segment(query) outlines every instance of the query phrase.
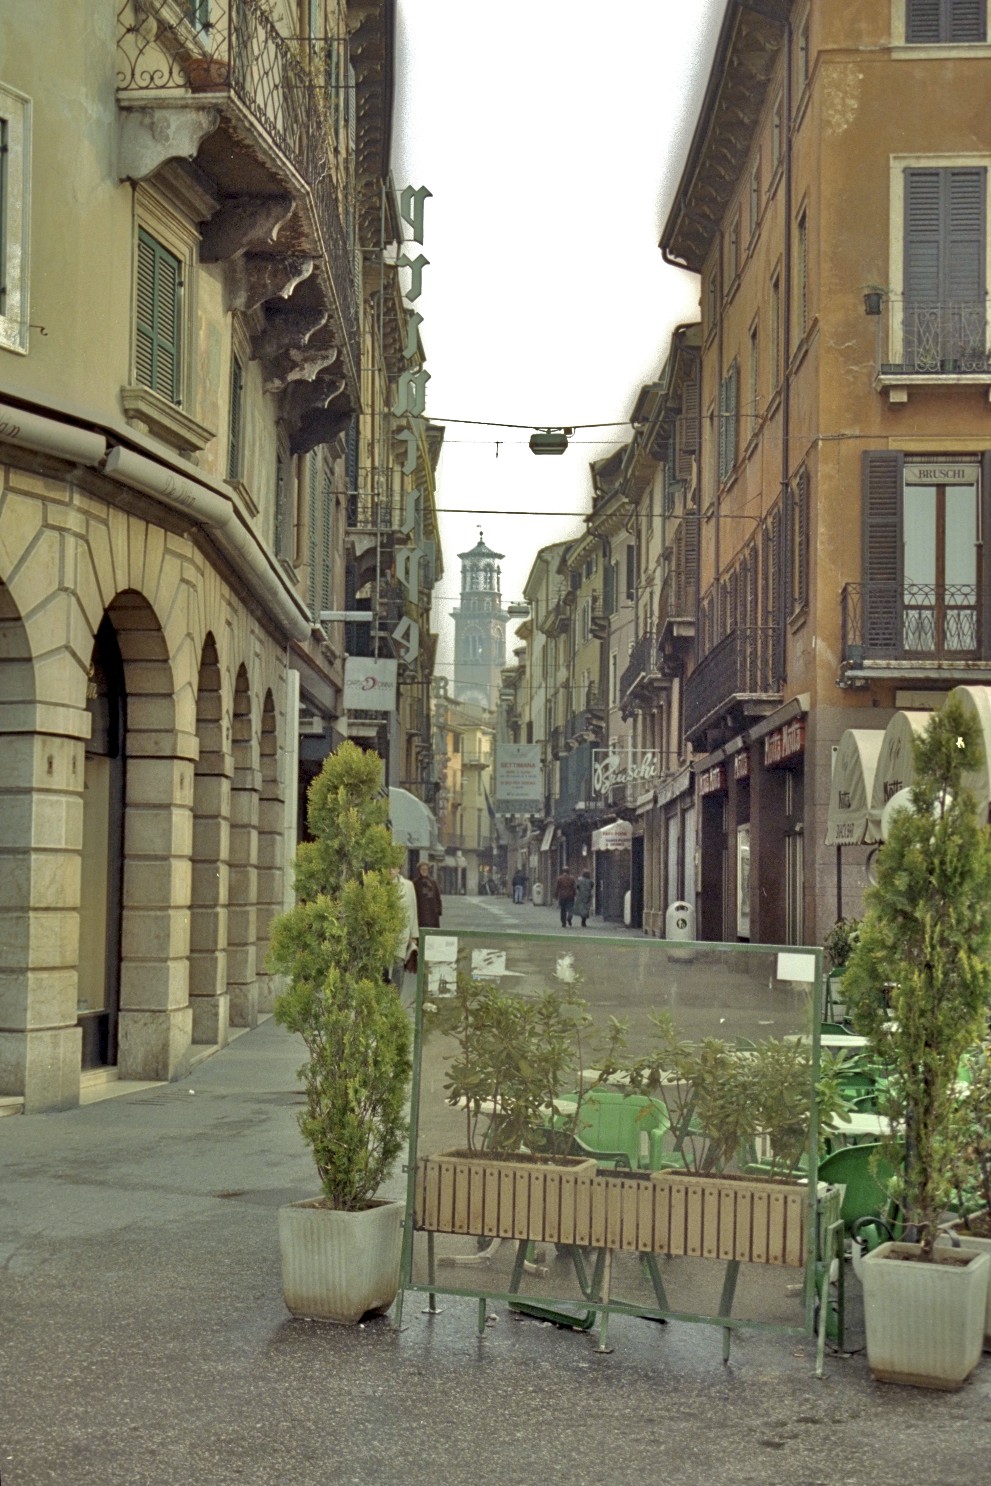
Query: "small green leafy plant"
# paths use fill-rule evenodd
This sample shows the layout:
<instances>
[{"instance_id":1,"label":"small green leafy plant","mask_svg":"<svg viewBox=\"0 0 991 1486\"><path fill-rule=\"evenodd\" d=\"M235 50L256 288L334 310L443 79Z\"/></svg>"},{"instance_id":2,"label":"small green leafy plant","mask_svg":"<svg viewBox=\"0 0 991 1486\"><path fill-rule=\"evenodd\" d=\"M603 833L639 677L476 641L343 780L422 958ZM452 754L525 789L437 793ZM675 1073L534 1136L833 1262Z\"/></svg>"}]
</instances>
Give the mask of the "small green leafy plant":
<instances>
[{"instance_id":1,"label":"small green leafy plant","mask_svg":"<svg viewBox=\"0 0 991 1486\"><path fill-rule=\"evenodd\" d=\"M401 862L402 850L393 844L386 822L389 803L381 794L382 761L347 740L326 762L308 792L308 822L314 839L299 846L295 862L295 882L300 901L273 923L269 967L289 980L274 1006L275 1020L302 1037L308 1055L299 1072L307 1098L298 1123L313 1155L327 1205L351 1212L368 1205L401 1151L408 1128L403 1109L411 1072L411 1032L409 1019L393 987L385 982L384 969L391 963L402 922L399 892L388 871Z\"/></svg>"},{"instance_id":2,"label":"small green leafy plant","mask_svg":"<svg viewBox=\"0 0 991 1486\"><path fill-rule=\"evenodd\" d=\"M852 917L838 919L825 937L823 946L831 971L844 969L859 939L861 919Z\"/></svg>"},{"instance_id":3,"label":"small green leafy plant","mask_svg":"<svg viewBox=\"0 0 991 1486\"><path fill-rule=\"evenodd\" d=\"M557 1103L564 1093L576 1088L583 1065L592 1058L597 1062L596 1085L606 1081L615 1071L626 1033L622 1024L612 1018L607 1032L598 1031L579 990L580 978L569 955L559 960L553 984L532 999L460 971L454 997L455 1019L448 1031L456 1046L445 1075L445 1095L450 1104L464 1108L466 1150L509 1154L535 1150L554 1126L554 1144L565 1150L579 1113L577 1108L562 1121Z\"/></svg>"},{"instance_id":4,"label":"small green leafy plant","mask_svg":"<svg viewBox=\"0 0 991 1486\"><path fill-rule=\"evenodd\" d=\"M693 1043L679 1038L669 1012L653 1017L657 1038L649 1056L634 1067L630 1082L645 1093L662 1094L668 1105L675 1151L687 1171L713 1175L755 1164L760 1152L767 1152L760 1169L770 1177L786 1179L795 1176L808 1149L812 1107L812 1053L809 1045L799 1041L768 1039L744 1048L712 1036ZM833 1115L844 1106L833 1062L823 1063L815 1090L818 1146L822 1148L824 1133Z\"/></svg>"}]
</instances>

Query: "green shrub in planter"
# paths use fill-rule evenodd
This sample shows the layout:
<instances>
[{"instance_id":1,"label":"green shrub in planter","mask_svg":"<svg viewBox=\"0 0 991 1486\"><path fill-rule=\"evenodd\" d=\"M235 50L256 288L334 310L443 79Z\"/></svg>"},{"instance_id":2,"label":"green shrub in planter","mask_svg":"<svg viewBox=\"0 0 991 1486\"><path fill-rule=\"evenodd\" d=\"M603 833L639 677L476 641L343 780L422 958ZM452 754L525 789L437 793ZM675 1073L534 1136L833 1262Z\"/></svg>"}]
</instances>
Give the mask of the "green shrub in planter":
<instances>
[{"instance_id":1,"label":"green shrub in planter","mask_svg":"<svg viewBox=\"0 0 991 1486\"><path fill-rule=\"evenodd\" d=\"M911 793L912 808L895 813L887 841L878 853L877 884L868 891L859 940L844 976L844 996L857 1028L868 1037L875 1055L890 1071L885 1111L895 1122L896 1194L909 1224L917 1229L924 1258L930 1260L940 1218L949 1201L964 1134L958 1115L956 1082L961 1058L986 1032L991 986L991 834L979 820L973 799L962 786L962 774L979 765L977 723L953 700L933 716L914 744L915 780Z\"/></svg>"},{"instance_id":2,"label":"green shrub in planter","mask_svg":"<svg viewBox=\"0 0 991 1486\"><path fill-rule=\"evenodd\" d=\"M288 985L275 1001L275 1019L303 1039L308 1055L299 1072L307 1099L298 1124L312 1152L327 1205L347 1212L368 1206L403 1148L408 1127L403 1108L411 1073L411 1030L408 1016L384 973L391 963L403 920L399 891L388 870L401 862L402 848L394 845L386 823L389 805L382 793L382 760L347 741L329 757L308 791L308 821L314 840L301 844L294 864L299 903L273 923L269 967L287 977Z\"/></svg>"}]
</instances>

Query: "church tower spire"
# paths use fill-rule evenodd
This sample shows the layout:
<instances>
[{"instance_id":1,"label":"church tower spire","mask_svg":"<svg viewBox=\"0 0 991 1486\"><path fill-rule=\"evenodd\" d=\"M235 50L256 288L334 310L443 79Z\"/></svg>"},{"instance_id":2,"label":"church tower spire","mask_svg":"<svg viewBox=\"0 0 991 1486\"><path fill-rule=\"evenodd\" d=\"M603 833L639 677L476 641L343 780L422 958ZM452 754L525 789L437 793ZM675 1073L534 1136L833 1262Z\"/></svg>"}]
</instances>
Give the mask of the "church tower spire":
<instances>
[{"instance_id":1,"label":"church tower spire","mask_svg":"<svg viewBox=\"0 0 991 1486\"><path fill-rule=\"evenodd\" d=\"M455 626L454 694L458 700L474 702L492 709L497 707L501 668L505 665L507 613L502 608L499 563L504 555L487 547L481 532L475 547L458 555L461 565L461 590L459 607L451 613Z\"/></svg>"}]
</instances>

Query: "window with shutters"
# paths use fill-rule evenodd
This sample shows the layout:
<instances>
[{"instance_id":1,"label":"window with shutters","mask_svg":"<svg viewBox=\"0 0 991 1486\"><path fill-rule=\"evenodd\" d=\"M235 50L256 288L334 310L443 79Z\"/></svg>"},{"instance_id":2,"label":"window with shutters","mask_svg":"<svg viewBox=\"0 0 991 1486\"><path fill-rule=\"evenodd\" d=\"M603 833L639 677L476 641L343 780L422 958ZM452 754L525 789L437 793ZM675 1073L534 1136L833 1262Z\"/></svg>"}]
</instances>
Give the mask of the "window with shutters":
<instances>
[{"instance_id":1,"label":"window with shutters","mask_svg":"<svg viewBox=\"0 0 991 1486\"><path fill-rule=\"evenodd\" d=\"M747 411L749 424L745 435L748 440L756 430L756 424L759 413L759 327L756 319L751 326L749 334L748 397Z\"/></svg>"},{"instance_id":2,"label":"window with shutters","mask_svg":"<svg viewBox=\"0 0 991 1486\"><path fill-rule=\"evenodd\" d=\"M740 270L740 213L738 209L731 222L727 236L726 257L726 284L728 293Z\"/></svg>"},{"instance_id":3,"label":"window with shutters","mask_svg":"<svg viewBox=\"0 0 991 1486\"><path fill-rule=\"evenodd\" d=\"M125 416L137 426L184 451L201 450L217 435L217 427L208 428L197 419L197 379L198 375L196 281L198 233L184 200L170 198L166 189L140 182L135 190L132 248L131 353L130 381L119 392ZM228 443L222 445L217 462L225 470L230 451ZM242 368L247 365L246 355L242 355ZM218 406L215 395L210 405Z\"/></svg>"},{"instance_id":4,"label":"window with shutters","mask_svg":"<svg viewBox=\"0 0 991 1486\"><path fill-rule=\"evenodd\" d=\"M784 113L783 97L780 93L776 98L772 107L771 124L771 167L773 173L782 161L784 141L783 125Z\"/></svg>"},{"instance_id":5,"label":"window with shutters","mask_svg":"<svg viewBox=\"0 0 991 1486\"><path fill-rule=\"evenodd\" d=\"M276 455L274 517L274 546L276 556L285 563L292 563L295 558L296 526L296 494L293 462L288 450L280 441Z\"/></svg>"},{"instance_id":6,"label":"window with shutters","mask_svg":"<svg viewBox=\"0 0 991 1486\"><path fill-rule=\"evenodd\" d=\"M243 433L245 376L243 362L236 354L231 357L231 369L229 393L229 411L227 479L232 482L241 480L243 473Z\"/></svg>"},{"instance_id":7,"label":"window with shutters","mask_svg":"<svg viewBox=\"0 0 991 1486\"><path fill-rule=\"evenodd\" d=\"M988 365L987 285L986 274L987 234L987 170L984 166L958 166L905 167L903 174L904 218L902 336L902 364L908 372L937 374L987 371Z\"/></svg>"},{"instance_id":8,"label":"window with shutters","mask_svg":"<svg viewBox=\"0 0 991 1486\"><path fill-rule=\"evenodd\" d=\"M770 288L770 394L774 394L780 385L782 372L782 351L781 284L780 271L776 271L772 278Z\"/></svg>"},{"instance_id":9,"label":"window with shutters","mask_svg":"<svg viewBox=\"0 0 991 1486\"><path fill-rule=\"evenodd\" d=\"M809 526L810 512L808 471L803 466L789 491L789 509L788 532L789 554L789 611L793 615L803 610L808 604L809 558Z\"/></svg>"},{"instance_id":10,"label":"window with shutters","mask_svg":"<svg viewBox=\"0 0 991 1486\"><path fill-rule=\"evenodd\" d=\"M181 320L182 266L180 259L142 228L138 232L135 286L135 381L173 403L181 403Z\"/></svg>"},{"instance_id":11,"label":"window with shutters","mask_svg":"<svg viewBox=\"0 0 991 1486\"><path fill-rule=\"evenodd\" d=\"M800 341L809 329L809 265L808 261L809 239L807 210L803 208L799 215L796 226L795 281L795 320L797 337Z\"/></svg>"},{"instance_id":12,"label":"window with shutters","mask_svg":"<svg viewBox=\"0 0 991 1486\"><path fill-rule=\"evenodd\" d=\"M761 164L759 153L751 168L749 192L749 215L748 220L749 236L751 240L755 237L760 220L761 202Z\"/></svg>"},{"instance_id":13,"label":"window with shutters","mask_svg":"<svg viewBox=\"0 0 991 1486\"><path fill-rule=\"evenodd\" d=\"M31 102L25 97L0 84L0 348L27 353L29 337L29 298L28 294L29 236L30 136Z\"/></svg>"},{"instance_id":14,"label":"window with shutters","mask_svg":"<svg viewBox=\"0 0 991 1486\"><path fill-rule=\"evenodd\" d=\"M737 433L739 390L739 364L734 361L720 385L718 420L718 479L720 484L729 478L736 464L738 452L738 437Z\"/></svg>"},{"instance_id":15,"label":"window with shutters","mask_svg":"<svg viewBox=\"0 0 991 1486\"><path fill-rule=\"evenodd\" d=\"M629 543L626 547L626 591L626 599L631 600L635 599L636 585L636 547Z\"/></svg>"},{"instance_id":16,"label":"window with shutters","mask_svg":"<svg viewBox=\"0 0 991 1486\"><path fill-rule=\"evenodd\" d=\"M980 43L987 41L987 0L905 0L905 41L909 44Z\"/></svg>"},{"instance_id":17,"label":"window with shutters","mask_svg":"<svg viewBox=\"0 0 991 1486\"><path fill-rule=\"evenodd\" d=\"M988 657L987 608L982 595L987 583L981 538L988 519L988 455L905 456L897 451L864 455L863 581L861 598L864 653L868 658L923 658L941 660Z\"/></svg>"}]
</instances>

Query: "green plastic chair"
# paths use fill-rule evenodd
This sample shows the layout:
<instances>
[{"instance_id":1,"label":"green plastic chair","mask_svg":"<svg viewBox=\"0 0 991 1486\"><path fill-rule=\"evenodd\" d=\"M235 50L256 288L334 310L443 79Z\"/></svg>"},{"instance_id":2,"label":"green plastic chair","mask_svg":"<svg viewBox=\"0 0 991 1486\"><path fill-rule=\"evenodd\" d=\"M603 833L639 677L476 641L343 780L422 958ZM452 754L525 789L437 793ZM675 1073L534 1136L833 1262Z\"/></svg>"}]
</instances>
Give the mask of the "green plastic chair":
<instances>
[{"instance_id":1,"label":"green plastic chair","mask_svg":"<svg viewBox=\"0 0 991 1486\"><path fill-rule=\"evenodd\" d=\"M890 1204L885 1185L894 1172L890 1162L883 1156L881 1144L875 1142L843 1147L822 1158L818 1164L818 1180L832 1184L843 1184L846 1188L841 1209L841 1215L847 1232L851 1232L855 1223L864 1218L887 1218Z\"/></svg>"},{"instance_id":2,"label":"green plastic chair","mask_svg":"<svg viewBox=\"0 0 991 1486\"><path fill-rule=\"evenodd\" d=\"M659 1133L663 1134L669 1127L669 1117L664 1100L640 1094L629 1094L622 1091L593 1088L582 1096L571 1139L571 1154L589 1154L599 1165L630 1169L650 1169L648 1152L641 1153L641 1147ZM555 1122L558 1130L570 1128L570 1116L558 1116ZM578 1094L568 1096L578 1102ZM646 1132L647 1142L641 1140Z\"/></svg>"}]
</instances>

